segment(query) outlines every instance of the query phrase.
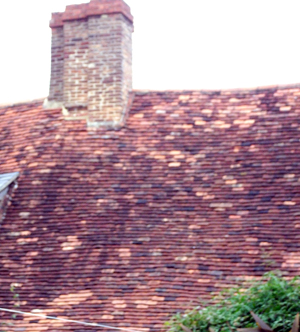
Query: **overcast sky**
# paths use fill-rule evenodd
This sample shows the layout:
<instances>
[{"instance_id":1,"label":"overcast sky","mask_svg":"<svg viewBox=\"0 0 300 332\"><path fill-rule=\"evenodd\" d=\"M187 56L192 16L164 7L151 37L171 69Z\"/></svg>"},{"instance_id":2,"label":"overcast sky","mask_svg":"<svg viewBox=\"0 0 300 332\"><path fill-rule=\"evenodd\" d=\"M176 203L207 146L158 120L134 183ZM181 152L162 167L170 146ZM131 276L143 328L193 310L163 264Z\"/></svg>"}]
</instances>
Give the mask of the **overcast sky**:
<instances>
[{"instance_id":1,"label":"overcast sky","mask_svg":"<svg viewBox=\"0 0 300 332\"><path fill-rule=\"evenodd\" d=\"M217 89L238 88L280 84L300 83L300 0L294 0L127 0L135 19L135 26L133 52L133 80L135 89L167 90L172 89ZM66 5L87 2L83 0L16 0L10 1L0 0L0 104L9 103L46 97L48 93L50 69L51 30L49 26L51 12L64 11Z\"/></svg>"}]
</instances>

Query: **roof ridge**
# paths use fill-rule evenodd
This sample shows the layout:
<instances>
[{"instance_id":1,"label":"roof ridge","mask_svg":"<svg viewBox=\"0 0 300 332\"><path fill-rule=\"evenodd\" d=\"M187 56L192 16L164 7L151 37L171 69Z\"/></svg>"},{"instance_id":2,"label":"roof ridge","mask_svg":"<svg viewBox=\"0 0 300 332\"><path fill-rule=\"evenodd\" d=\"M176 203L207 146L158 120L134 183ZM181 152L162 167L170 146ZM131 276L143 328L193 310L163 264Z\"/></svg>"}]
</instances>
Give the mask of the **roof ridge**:
<instances>
[{"instance_id":1,"label":"roof ridge","mask_svg":"<svg viewBox=\"0 0 300 332\"><path fill-rule=\"evenodd\" d=\"M133 91L137 94L158 93L165 93L170 92L168 93L175 92L173 93L188 92L242 92L255 91L266 90L279 89L281 90L295 88L300 88L300 83L291 83L289 84L285 84L271 85L252 87L233 88L227 89L165 89L158 90L144 89L134 89Z\"/></svg>"},{"instance_id":2,"label":"roof ridge","mask_svg":"<svg viewBox=\"0 0 300 332\"><path fill-rule=\"evenodd\" d=\"M236 92L237 93L244 93L252 91L257 92L267 90L282 90L296 88L300 88L300 83L292 83L288 84L261 86L245 88L220 89L168 89L164 90L164 89L159 90L143 89L133 89L133 92L138 95L142 94L161 93L184 93L191 92L189 93L196 92L211 93L218 92L225 93L227 92L232 93ZM33 100L16 102L14 103L0 104L0 109L25 105L30 105L44 102L45 98L39 98Z\"/></svg>"},{"instance_id":3,"label":"roof ridge","mask_svg":"<svg viewBox=\"0 0 300 332\"><path fill-rule=\"evenodd\" d=\"M44 102L45 98L40 98L38 99L31 100L25 101L21 101L13 103L1 104L0 105L0 109L2 109L7 108L20 106L25 105L31 105L40 103L42 104Z\"/></svg>"}]
</instances>

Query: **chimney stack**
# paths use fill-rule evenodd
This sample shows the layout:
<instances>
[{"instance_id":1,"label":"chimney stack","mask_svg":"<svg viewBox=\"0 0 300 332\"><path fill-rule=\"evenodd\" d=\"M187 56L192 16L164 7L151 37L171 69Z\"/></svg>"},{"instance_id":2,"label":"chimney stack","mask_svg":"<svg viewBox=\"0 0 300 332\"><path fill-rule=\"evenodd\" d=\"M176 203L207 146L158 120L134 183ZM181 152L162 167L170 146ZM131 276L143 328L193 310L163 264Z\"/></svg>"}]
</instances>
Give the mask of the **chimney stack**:
<instances>
[{"instance_id":1,"label":"chimney stack","mask_svg":"<svg viewBox=\"0 0 300 332\"><path fill-rule=\"evenodd\" d=\"M132 46L133 18L128 5L122 0L93 0L85 4L67 6L64 13L53 13L50 25L52 29L52 51L50 92L45 108L63 108L63 113L67 119L87 119L88 126L95 128L102 126L117 126L122 124L132 92Z\"/></svg>"}]
</instances>

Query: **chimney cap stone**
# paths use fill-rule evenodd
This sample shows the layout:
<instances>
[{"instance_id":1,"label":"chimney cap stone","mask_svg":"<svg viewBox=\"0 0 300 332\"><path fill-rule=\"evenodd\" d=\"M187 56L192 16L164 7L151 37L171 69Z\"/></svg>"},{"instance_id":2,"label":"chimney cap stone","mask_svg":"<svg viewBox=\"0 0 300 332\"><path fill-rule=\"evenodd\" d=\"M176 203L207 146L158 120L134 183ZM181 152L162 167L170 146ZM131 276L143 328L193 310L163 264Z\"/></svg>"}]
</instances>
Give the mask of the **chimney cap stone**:
<instances>
[{"instance_id":1,"label":"chimney cap stone","mask_svg":"<svg viewBox=\"0 0 300 332\"><path fill-rule=\"evenodd\" d=\"M64 25L64 21L68 21L75 20L85 19L91 16L95 16L100 15L121 13L125 17L133 24L133 17L131 14L130 7L122 0L92 0L88 3L76 5L71 5L67 6L65 12L53 13L52 18L50 22L50 27L53 28L61 27Z\"/></svg>"}]
</instances>

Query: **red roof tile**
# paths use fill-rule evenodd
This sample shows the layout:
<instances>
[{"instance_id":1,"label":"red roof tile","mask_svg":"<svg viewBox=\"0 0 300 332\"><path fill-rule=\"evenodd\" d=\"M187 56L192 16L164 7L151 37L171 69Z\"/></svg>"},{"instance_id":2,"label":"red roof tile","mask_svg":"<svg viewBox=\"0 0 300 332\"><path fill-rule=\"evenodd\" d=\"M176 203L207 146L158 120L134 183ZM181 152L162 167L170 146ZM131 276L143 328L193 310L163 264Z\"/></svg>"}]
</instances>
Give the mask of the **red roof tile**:
<instances>
[{"instance_id":1,"label":"red roof tile","mask_svg":"<svg viewBox=\"0 0 300 332\"><path fill-rule=\"evenodd\" d=\"M300 264L299 248L300 226L300 143L300 87L294 86L243 91L215 91L137 92L125 126L119 130L87 131L85 122L64 120L60 110L43 110L40 102L0 109L0 173L20 171L19 187L0 230L0 273L2 306L11 307L9 288L11 282L18 283L22 310L42 309L43 313L119 326L128 326L158 331L171 314L198 303L199 298L209 298L212 292L235 284L237 280L258 276L271 269L282 269L291 276L299 274ZM60 329L53 323L31 318L16 322L18 327L26 327L27 331L52 331ZM70 331L82 331L82 326L66 325Z\"/></svg>"}]
</instances>

